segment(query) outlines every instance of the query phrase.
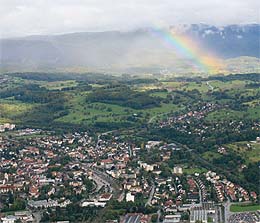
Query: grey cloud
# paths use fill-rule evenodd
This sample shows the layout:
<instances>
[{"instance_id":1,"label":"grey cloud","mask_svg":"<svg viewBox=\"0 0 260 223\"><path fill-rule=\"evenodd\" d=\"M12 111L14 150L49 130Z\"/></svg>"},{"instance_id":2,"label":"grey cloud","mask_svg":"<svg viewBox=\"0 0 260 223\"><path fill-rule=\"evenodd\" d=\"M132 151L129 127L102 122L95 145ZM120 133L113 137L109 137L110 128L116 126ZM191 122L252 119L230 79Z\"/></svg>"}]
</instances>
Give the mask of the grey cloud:
<instances>
[{"instance_id":1,"label":"grey cloud","mask_svg":"<svg viewBox=\"0 0 260 223\"><path fill-rule=\"evenodd\" d=\"M259 22L259 18L260 0L218 0L154 0L0 0L0 36L5 37L20 36L36 34L53 34L84 31L126 30L147 26L160 25L175 25L181 23L198 23L202 22L216 25L220 25Z\"/></svg>"}]
</instances>

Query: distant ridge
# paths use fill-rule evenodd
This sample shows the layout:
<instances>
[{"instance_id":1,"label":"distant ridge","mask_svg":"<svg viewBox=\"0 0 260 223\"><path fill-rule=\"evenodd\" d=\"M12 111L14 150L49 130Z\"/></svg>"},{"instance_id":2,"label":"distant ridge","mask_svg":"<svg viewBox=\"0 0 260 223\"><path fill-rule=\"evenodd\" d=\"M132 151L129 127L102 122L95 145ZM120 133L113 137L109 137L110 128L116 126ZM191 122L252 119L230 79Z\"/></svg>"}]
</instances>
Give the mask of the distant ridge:
<instances>
[{"instance_id":1,"label":"distant ridge","mask_svg":"<svg viewBox=\"0 0 260 223\"><path fill-rule=\"evenodd\" d=\"M45 36L32 36L9 39L2 39L0 43L1 57L1 72L12 71L32 71L41 70L46 71L50 70L65 71L90 71L113 72L127 72L131 73L146 72L158 72L165 69L170 72L183 73L194 72L194 68L191 62L185 58L177 54L173 49L168 47L163 40L154 36L150 28L136 30L125 32L116 31L98 32L87 32ZM219 56L227 66L228 72L238 71L247 72L252 72L259 71L259 62L260 54L259 37L260 25L256 24L242 25L231 25L223 27L219 27L203 24L194 24L175 27L174 28L188 36L205 49Z\"/></svg>"}]
</instances>

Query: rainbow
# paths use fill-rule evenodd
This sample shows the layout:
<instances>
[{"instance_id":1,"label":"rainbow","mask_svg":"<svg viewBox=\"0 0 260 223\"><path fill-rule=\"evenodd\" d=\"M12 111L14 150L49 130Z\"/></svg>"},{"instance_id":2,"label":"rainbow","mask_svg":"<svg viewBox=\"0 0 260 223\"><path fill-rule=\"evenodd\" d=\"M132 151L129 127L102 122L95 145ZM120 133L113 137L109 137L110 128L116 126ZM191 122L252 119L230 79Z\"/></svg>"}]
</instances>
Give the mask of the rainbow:
<instances>
[{"instance_id":1,"label":"rainbow","mask_svg":"<svg viewBox=\"0 0 260 223\"><path fill-rule=\"evenodd\" d=\"M222 71L223 67L220 60L215 57L214 56L209 54L209 52L204 52L196 43L186 36L179 34L179 33L172 30L168 30L164 29L154 28L153 31L157 36L161 37L164 41L168 43L176 49L177 51L188 59L192 61L193 63L201 72L206 73L217 73Z\"/></svg>"}]
</instances>

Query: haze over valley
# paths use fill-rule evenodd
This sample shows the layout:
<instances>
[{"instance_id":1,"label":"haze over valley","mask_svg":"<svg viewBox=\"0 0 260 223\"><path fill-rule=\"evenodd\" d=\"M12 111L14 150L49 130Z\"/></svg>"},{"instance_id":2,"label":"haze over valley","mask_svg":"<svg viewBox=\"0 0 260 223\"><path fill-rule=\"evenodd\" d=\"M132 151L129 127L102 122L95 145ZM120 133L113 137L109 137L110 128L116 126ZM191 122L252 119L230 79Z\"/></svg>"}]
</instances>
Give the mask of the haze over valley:
<instances>
[{"instance_id":1,"label":"haze over valley","mask_svg":"<svg viewBox=\"0 0 260 223\"><path fill-rule=\"evenodd\" d=\"M86 32L58 35L34 36L6 39L1 39L1 70L9 72L12 71L55 71L64 72L68 71L79 72L84 72L133 73L164 73L168 74L203 73L208 72L197 66L197 58L187 56L178 50L175 43L170 42L165 39L165 33L158 33L157 28L146 28L127 31ZM167 32L177 32L196 43L196 47L204 52L204 56L209 56L213 55L220 65L211 73L259 72L259 32L260 26L256 24L246 25L231 25L220 27L202 24L194 24L192 25L185 25L166 28ZM173 42L175 37L172 33ZM191 48L188 44L187 49Z\"/></svg>"}]
</instances>

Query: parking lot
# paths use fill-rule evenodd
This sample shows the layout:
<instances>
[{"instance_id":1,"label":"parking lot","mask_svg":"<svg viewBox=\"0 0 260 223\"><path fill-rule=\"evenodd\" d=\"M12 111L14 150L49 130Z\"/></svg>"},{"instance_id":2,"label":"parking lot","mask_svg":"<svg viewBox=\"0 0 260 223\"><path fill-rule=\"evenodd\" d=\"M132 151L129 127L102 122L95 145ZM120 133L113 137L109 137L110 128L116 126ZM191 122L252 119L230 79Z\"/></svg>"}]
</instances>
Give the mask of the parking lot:
<instances>
[{"instance_id":1,"label":"parking lot","mask_svg":"<svg viewBox=\"0 0 260 223\"><path fill-rule=\"evenodd\" d=\"M252 212L247 212L243 213L238 213L234 214L229 217L229 223L255 223L260 221L260 218L256 213Z\"/></svg>"}]
</instances>

